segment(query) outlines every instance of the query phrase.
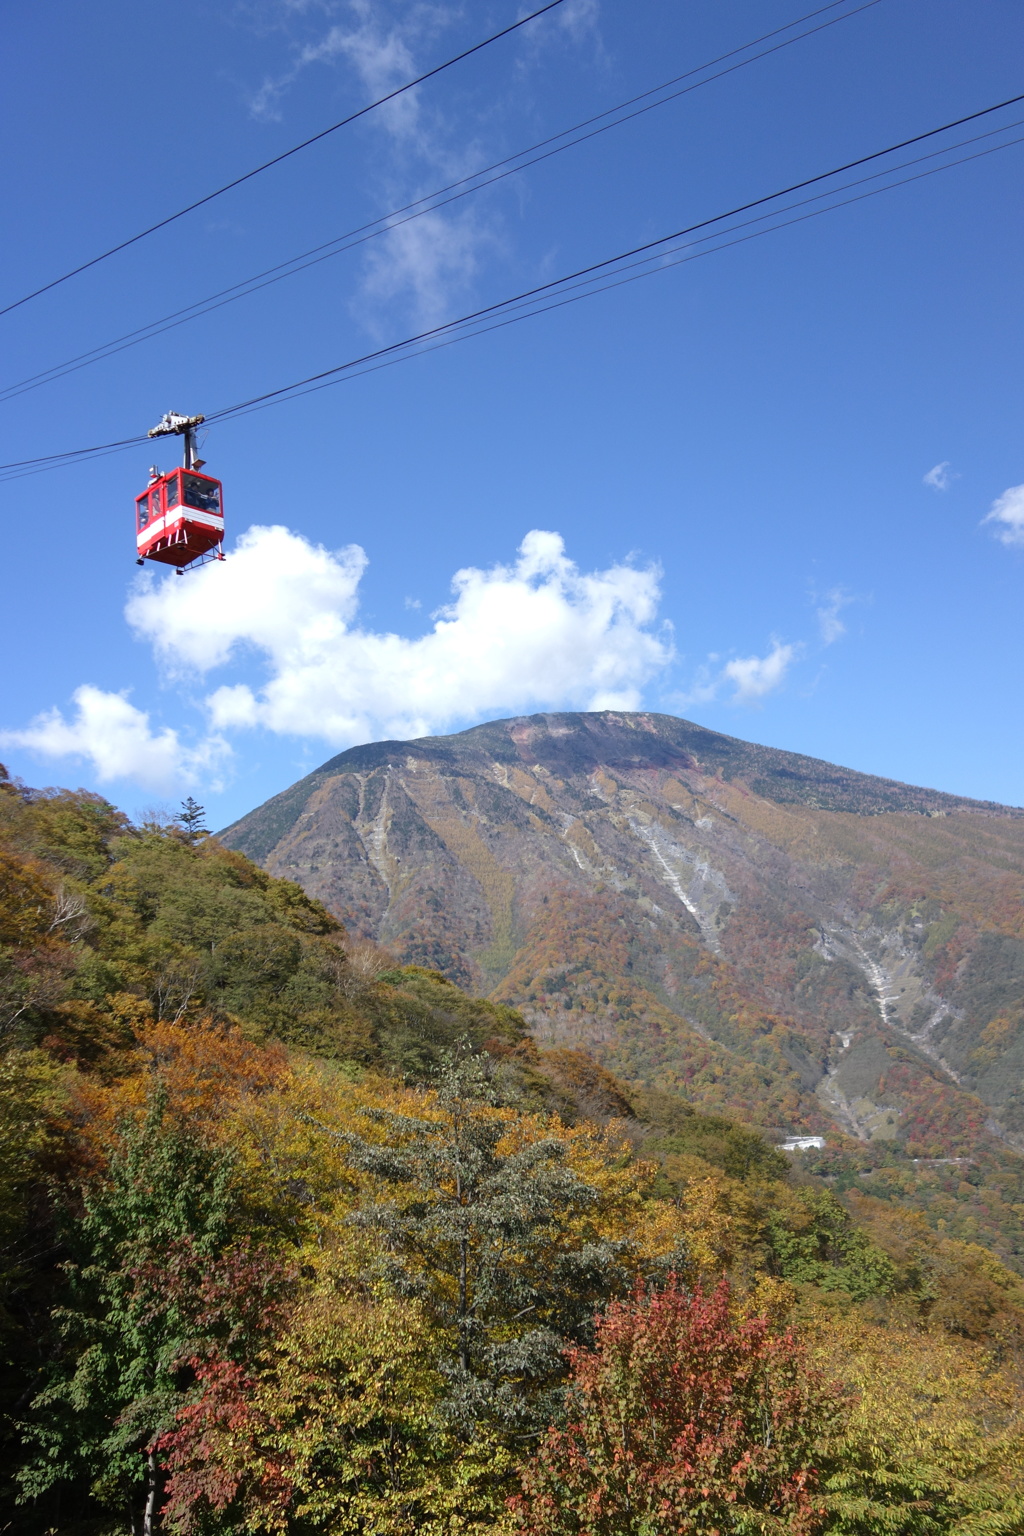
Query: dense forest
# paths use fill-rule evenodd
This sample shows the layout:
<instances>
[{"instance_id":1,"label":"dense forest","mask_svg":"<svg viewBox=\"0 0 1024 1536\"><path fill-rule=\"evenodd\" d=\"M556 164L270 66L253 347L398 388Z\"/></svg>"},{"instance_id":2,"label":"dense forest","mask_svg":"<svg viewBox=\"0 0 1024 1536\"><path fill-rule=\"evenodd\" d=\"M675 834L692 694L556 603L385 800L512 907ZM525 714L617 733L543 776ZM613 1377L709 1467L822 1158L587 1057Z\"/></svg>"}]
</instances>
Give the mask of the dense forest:
<instances>
[{"instance_id":1,"label":"dense forest","mask_svg":"<svg viewBox=\"0 0 1024 1536\"><path fill-rule=\"evenodd\" d=\"M539 1049L514 1009L471 997L441 975L347 938L325 907L207 835L191 801L177 819L134 825L97 795L27 788L0 776L0 1338L3 1353L1 1530L44 1536L155 1532L607 1536L744 1533L772 1536L1009 1536L1024 1529L1024 1282L993 1254L862 1177L853 1145L794 1160L738 1121L696 1110L682 1096L621 1082L578 1051Z\"/></svg>"}]
</instances>

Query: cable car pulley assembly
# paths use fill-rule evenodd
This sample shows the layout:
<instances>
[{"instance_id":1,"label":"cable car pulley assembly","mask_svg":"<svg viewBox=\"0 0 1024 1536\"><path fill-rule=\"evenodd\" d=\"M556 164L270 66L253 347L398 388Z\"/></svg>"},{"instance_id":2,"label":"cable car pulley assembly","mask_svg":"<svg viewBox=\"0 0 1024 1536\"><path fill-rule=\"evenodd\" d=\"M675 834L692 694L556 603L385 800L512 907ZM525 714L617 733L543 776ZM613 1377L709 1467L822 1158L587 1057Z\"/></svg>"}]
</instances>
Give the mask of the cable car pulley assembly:
<instances>
[{"instance_id":1,"label":"cable car pulley assembly","mask_svg":"<svg viewBox=\"0 0 1024 1536\"><path fill-rule=\"evenodd\" d=\"M188 417L169 411L147 435L151 438L180 434L184 440L183 465L164 475L152 466L147 490L136 497L137 565L147 559L174 566L179 574L214 560L223 560L223 495L221 482L200 473L206 462L196 455L196 429L205 421L202 415Z\"/></svg>"}]
</instances>

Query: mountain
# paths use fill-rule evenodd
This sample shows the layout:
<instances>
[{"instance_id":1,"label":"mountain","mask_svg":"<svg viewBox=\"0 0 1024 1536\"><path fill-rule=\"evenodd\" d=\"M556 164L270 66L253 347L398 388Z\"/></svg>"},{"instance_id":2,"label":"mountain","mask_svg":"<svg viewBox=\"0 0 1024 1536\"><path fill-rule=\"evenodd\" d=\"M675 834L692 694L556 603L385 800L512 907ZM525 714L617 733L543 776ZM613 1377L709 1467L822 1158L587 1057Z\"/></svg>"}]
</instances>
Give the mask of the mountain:
<instances>
[{"instance_id":1,"label":"mountain","mask_svg":"<svg viewBox=\"0 0 1024 1536\"><path fill-rule=\"evenodd\" d=\"M947 1181L956 1162L1024 1149L1024 811L887 780L725 736L659 713L545 714L494 722L451 736L377 743L345 751L226 830L221 840L317 897L355 935L376 939L402 961L432 967L477 993L521 1009L540 1045L582 1048L629 1083L683 1091L692 1101L772 1130L844 1136Z\"/></svg>"}]
</instances>

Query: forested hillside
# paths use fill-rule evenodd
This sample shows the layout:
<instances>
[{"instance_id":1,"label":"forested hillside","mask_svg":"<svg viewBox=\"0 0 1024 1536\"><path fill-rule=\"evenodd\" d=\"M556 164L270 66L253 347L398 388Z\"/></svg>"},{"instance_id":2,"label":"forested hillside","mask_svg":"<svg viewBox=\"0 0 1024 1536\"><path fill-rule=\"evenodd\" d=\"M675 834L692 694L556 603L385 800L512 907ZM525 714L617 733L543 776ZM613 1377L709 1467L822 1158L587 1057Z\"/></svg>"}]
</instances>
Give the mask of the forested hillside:
<instances>
[{"instance_id":1,"label":"forested hillside","mask_svg":"<svg viewBox=\"0 0 1024 1536\"><path fill-rule=\"evenodd\" d=\"M35 1536L117 1532L462 1533L653 1536L655 1532L1009 1536L1024 1526L1024 1282L952 1219L912 1208L924 1173L905 1151L832 1136L824 1154L788 1158L737 1113L709 1114L707 1092L656 1089L616 1077L581 1050L537 1042L519 1012L346 933L320 902L201 831L197 814L138 828L93 794L30 790L0 778L0 1337L3 1354L1 1528ZM970 1192L1021 1204L1011 1160L955 1165ZM631 956L612 947L602 956L609 987L627 984ZM559 928L545 934L555 964Z\"/></svg>"},{"instance_id":2,"label":"forested hillside","mask_svg":"<svg viewBox=\"0 0 1024 1536\"><path fill-rule=\"evenodd\" d=\"M540 715L488 723L457 735L352 748L226 830L223 840L321 900L350 930L521 1012L539 1044L583 1049L630 1084L684 1092L692 1102L777 1132L823 1133L844 1162L831 1171L925 1212L933 1225L990 1245L1012 1265L1024 1269L1024 899L1024 813L906 785L717 734L669 715L604 713Z\"/></svg>"}]
</instances>

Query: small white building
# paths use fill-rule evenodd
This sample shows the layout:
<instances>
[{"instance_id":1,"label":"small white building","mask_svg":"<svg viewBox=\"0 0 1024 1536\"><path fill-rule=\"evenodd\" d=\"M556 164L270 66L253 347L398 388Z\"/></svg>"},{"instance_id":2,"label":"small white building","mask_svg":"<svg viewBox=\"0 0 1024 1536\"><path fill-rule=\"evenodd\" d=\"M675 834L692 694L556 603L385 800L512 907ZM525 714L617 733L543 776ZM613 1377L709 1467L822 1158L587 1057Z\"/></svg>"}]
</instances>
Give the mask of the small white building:
<instances>
[{"instance_id":1,"label":"small white building","mask_svg":"<svg viewBox=\"0 0 1024 1536\"><path fill-rule=\"evenodd\" d=\"M794 1136L787 1137L778 1145L779 1149L786 1151L820 1150L825 1148L826 1143L824 1138L820 1136Z\"/></svg>"}]
</instances>

